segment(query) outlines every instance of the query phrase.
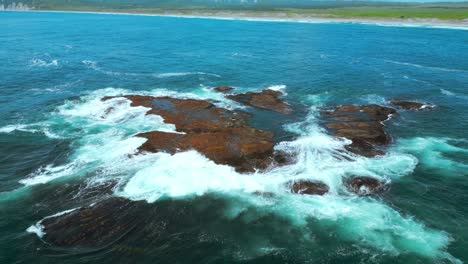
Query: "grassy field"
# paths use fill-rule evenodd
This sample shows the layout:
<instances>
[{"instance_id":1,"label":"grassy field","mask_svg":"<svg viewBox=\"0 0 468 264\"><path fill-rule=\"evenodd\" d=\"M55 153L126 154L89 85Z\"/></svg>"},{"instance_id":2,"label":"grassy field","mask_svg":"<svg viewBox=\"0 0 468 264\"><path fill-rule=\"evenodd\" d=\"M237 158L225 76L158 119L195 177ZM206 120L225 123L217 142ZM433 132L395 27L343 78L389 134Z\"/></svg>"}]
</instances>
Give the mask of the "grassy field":
<instances>
[{"instance_id":1,"label":"grassy field","mask_svg":"<svg viewBox=\"0 0 468 264\"><path fill-rule=\"evenodd\" d=\"M350 17L373 18L427 18L450 19L464 19L468 18L468 7L461 6L456 8L439 7L435 6L433 7L359 7L341 8L319 9L291 10L287 10L291 14L312 14L323 15L333 17Z\"/></svg>"}]
</instances>

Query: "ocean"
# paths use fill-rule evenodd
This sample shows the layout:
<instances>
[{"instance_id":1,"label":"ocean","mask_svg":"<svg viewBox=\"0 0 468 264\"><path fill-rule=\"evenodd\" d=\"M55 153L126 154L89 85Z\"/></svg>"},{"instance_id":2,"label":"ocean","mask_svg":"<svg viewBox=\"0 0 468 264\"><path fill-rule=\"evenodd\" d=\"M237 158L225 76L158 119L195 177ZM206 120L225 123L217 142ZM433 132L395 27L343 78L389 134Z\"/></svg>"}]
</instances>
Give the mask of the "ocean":
<instances>
[{"instance_id":1,"label":"ocean","mask_svg":"<svg viewBox=\"0 0 468 264\"><path fill-rule=\"evenodd\" d=\"M0 263L392 263L462 263L468 261L468 66L468 30L370 25L347 23L306 23L100 14L33 12L0 12ZM274 132L277 147L294 151L299 156L293 164L248 174L240 174L229 166L216 164L197 152L135 154L145 139L133 136L141 132L157 130L174 131L174 126L155 115L146 115L145 107L131 107L129 102L100 99L123 94L166 96L207 100L222 108L252 112L251 124ZM320 110L346 104L379 104L386 107L394 97L434 104L434 109L423 111L400 110L385 125L393 140L384 156L345 158L335 154L344 149L344 140L329 135L322 125ZM130 212L123 207L107 211L112 218L144 219L143 223L119 231L118 238L104 245L81 247L59 247L42 238L41 219L85 206L91 206L105 198L116 196L144 203L144 209ZM259 91L266 88L282 91L284 100L294 108L293 115L280 115L244 106L211 89L222 85L234 86L236 92ZM343 194L342 178L350 175L367 175L390 182L391 189L373 197ZM285 190L284 183L295 179L319 179L331 188L325 196L291 194ZM100 186L110 181L117 185L109 191L101 191ZM257 191L273 194L266 196L256 195Z\"/></svg>"}]
</instances>

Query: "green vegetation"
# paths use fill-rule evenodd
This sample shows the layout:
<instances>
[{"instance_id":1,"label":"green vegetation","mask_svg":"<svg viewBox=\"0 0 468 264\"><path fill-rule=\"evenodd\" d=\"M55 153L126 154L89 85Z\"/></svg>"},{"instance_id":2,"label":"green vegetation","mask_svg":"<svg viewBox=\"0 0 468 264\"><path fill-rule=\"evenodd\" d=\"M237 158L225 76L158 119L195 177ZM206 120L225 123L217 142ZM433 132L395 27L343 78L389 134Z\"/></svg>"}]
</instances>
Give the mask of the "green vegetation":
<instances>
[{"instance_id":1,"label":"green vegetation","mask_svg":"<svg viewBox=\"0 0 468 264\"><path fill-rule=\"evenodd\" d=\"M305 9L299 10L295 9L287 11L292 15L297 14L313 14L330 17L343 17L350 18L354 17L369 18L427 18L450 19L464 19L468 18L468 7L464 7L454 8L433 6L425 7L426 6L404 7L361 7L339 8L311 9Z\"/></svg>"},{"instance_id":2,"label":"green vegetation","mask_svg":"<svg viewBox=\"0 0 468 264\"><path fill-rule=\"evenodd\" d=\"M243 1L185 0L0 0L0 2L22 2L39 10L87 11L139 13L157 14L168 13L178 14L215 15L219 13L246 16L253 16L310 17L358 18L384 18L388 19L413 18L462 19L468 19L468 2L448 3L413 3L345 1L317 1L303 0L299 1L271 0L259 0L255 3Z\"/></svg>"}]
</instances>

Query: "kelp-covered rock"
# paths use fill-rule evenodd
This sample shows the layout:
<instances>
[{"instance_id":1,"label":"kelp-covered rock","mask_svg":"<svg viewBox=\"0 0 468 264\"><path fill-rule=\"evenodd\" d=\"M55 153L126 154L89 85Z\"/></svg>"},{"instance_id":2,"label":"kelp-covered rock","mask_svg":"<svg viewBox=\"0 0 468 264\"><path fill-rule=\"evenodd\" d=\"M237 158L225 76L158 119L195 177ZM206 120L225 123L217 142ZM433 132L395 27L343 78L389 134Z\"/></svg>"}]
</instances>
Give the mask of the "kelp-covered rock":
<instances>
[{"instance_id":1,"label":"kelp-covered rock","mask_svg":"<svg viewBox=\"0 0 468 264\"><path fill-rule=\"evenodd\" d=\"M251 127L246 121L247 114L242 112L236 112L217 107L208 101L191 99L181 99L166 97L136 96L124 96L131 101L133 106L142 106L150 108L147 114L155 114L163 117L166 123L174 124L178 132L182 132L185 134L154 131L136 135L148 139L140 148L140 151L153 152L167 152L173 154L177 152L193 149L201 153L216 163L233 166L238 172L252 172L256 169L264 169L275 162L273 150L274 145L273 138L273 133Z\"/></svg>"},{"instance_id":2,"label":"kelp-covered rock","mask_svg":"<svg viewBox=\"0 0 468 264\"><path fill-rule=\"evenodd\" d=\"M273 111L285 114L289 114L293 111L291 107L279 98L283 93L269 89L266 89L260 92L250 92L239 94L225 96L230 99L241 103L247 105L262 109Z\"/></svg>"},{"instance_id":3,"label":"kelp-covered rock","mask_svg":"<svg viewBox=\"0 0 468 264\"><path fill-rule=\"evenodd\" d=\"M293 193L301 194L316 195L322 195L326 194L329 190L329 187L324 183L319 181L305 180L298 180L290 182L286 185L288 185Z\"/></svg>"},{"instance_id":4,"label":"kelp-covered rock","mask_svg":"<svg viewBox=\"0 0 468 264\"><path fill-rule=\"evenodd\" d=\"M432 105L414 101L407 100L393 99L389 101L391 102L390 103L398 107L408 110L418 110L431 109L435 106Z\"/></svg>"},{"instance_id":5,"label":"kelp-covered rock","mask_svg":"<svg viewBox=\"0 0 468 264\"><path fill-rule=\"evenodd\" d=\"M117 240L136 227L142 222L142 218L137 216L137 211L141 209L144 203L131 201L123 198L111 198L89 206L80 208L45 218L37 224L42 227L43 236L43 240L56 246L71 247L90 247L103 246Z\"/></svg>"},{"instance_id":6,"label":"kelp-covered rock","mask_svg":"<svg viewBox=\"0 0 468 264\"><path fill-rule=\"evenodd\" d=\"M373 157L377 155L381 155L385 152L380 148L385 146L391 142L391 139L385 131L383 122L387 120L391 115L397 113L394 109L377 105L367 105L361 106L347 105L337 107L331 111L322 111L323 115L327 121L325 125L334 136L343 137L352 141L351 145L346 145L346 149L356 154L368 157Z\"/></svg>"},{"instance_id":7,"label":"kelp-covered rock","mask_svg":"<svg viewBox=\"0 0 468 264\"><path fill-rule=\"evenodd\" d=\"M348 191L360 195L369 195L383 192L387 190L388 186L386 183L375 178L370 177L358 176L346 178L343 182Z\"/></svg>"}]
</instances>

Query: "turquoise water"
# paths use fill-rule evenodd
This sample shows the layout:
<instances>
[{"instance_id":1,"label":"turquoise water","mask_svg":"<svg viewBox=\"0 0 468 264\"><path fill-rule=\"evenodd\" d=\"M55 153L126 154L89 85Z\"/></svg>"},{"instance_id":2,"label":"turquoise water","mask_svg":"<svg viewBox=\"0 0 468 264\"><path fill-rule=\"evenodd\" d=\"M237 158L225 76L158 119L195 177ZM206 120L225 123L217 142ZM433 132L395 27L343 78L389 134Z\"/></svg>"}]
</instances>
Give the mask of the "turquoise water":
<instances>
[{"instance_id":1,"label":"turquoise water","mask_svg":"<svg viewBox=\"0 0 468 264\"><path fill-rule=\"evenodd\" d=\"M0 12L0 263L208 263L460 263L468 260L468 121L468 30L345 24L317 24L89 14ZM173 155L158 153L129 158L143 142L132 135L143 131L175 129L156 116L145 116L145 108L131 108L128 102L120 100L100 101L104 95L143 94L208 99L223 107L252 111L256 116L250 121L256 126L275 130L278 148L298 154L298 163L252 175L240 175L228 166L216 165L194 151ZM85 200L76 194L110 179L120 182L113 195L149 202L149 210L143 215L149 222L109 245L96 249L58 248L48 244L26 230L45 217L98 201L101 195ZM376 158L341 159L334 154L343 150L345 141L327 135L320 126L318 110L322 107L346 104L386 103L391 98L412 99L437 105L433 111L402 111L386 125L394 140L385 156ZM296 110L294 115L280 118L271 113L253 110L226 99L208 88L220 85L232 85L239 91L257 91L269 86L287 93L286 99ZM375 176L392 182L390 191L379 197L342 196L342 177L350 175ZM322 197L293 195L284 191L284 183L290 179L319 179L330 185L330 194ZM274 198L259 197L250 193L257 190L276 193ZM110 106L116 110L103 117Z\"/></svg>"}]
</instances>

